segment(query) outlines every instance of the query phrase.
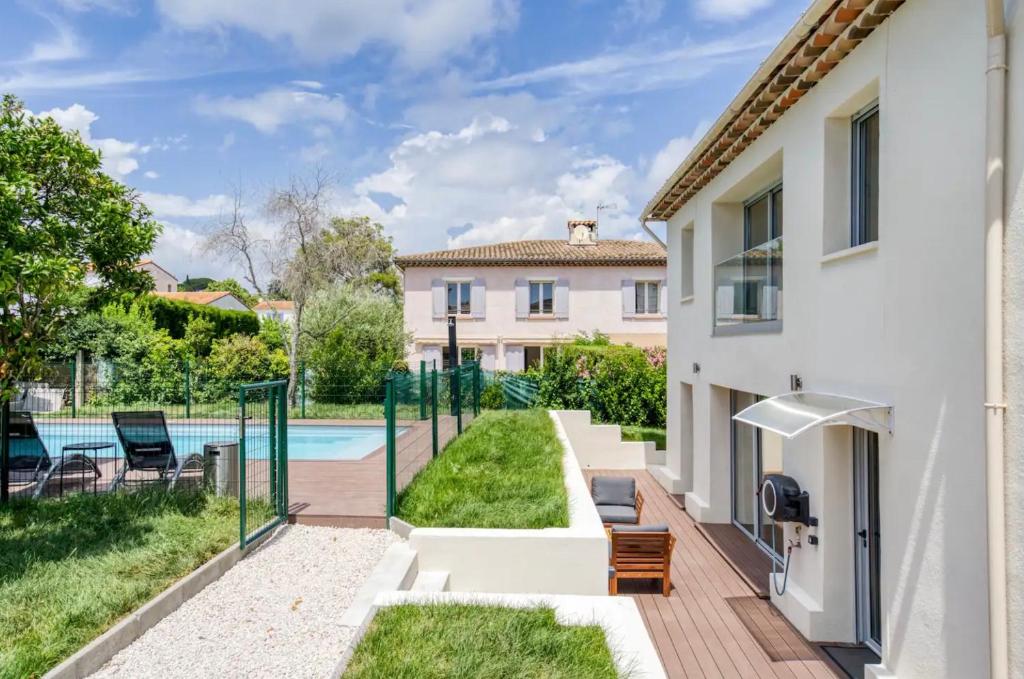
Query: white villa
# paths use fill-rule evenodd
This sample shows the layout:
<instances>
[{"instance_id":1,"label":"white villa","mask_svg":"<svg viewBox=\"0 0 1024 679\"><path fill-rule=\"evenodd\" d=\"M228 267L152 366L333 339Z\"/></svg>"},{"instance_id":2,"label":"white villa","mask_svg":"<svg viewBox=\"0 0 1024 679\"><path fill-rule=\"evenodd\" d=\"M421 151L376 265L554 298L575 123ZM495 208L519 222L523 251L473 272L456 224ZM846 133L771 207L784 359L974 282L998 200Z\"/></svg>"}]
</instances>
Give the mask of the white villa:
<instances>
[{"instance_id":1,"label":"white villa","mask_svg":"<svg viewBox=\"0 0 1024 679\"><path fill-rule=\"evenodd\" d=\"M252 309L261 320L273 320L284 323L290 323L294 316L295 312L294 302L286 300L260 300Z\"/></svg>"},{"instance_id":2,"label":"white villa","mask_svg":"<svg viewBox=\"0 0 1024 679\"><path fill-rule=\"evenodd\" d=\"M173 274L159 265L151 259L146 259L138 262L135 268L139 271L144 271L150 274L154 281L154 291L161 292L177 292L179 281Z\"/></svg>"},{"instance_id":3,"label":"white villa","mask_svg":"<svg viewBox=\"0 0 1024 679\"><path fill-rule=\"evenodd\" d=\"M732 527L775 562L778 573L769 584L772 602L811 641L862 644L878 654L865 673L874 678L943 679L1024 677L1024 322L1024 6L1020 2L944 0L818 0L810 7L643 211L644 222L668 222L668 448L665 462L650 469L668 491L685 495L685 510L698 522ZM768 514L774 498L758 489L768 473L788 475L806 494L807 522L774 523Z\"/></svg>"},{"instance_id":4,"label":"white villa","mask_svg":"<svg viewBox=\"0 0 1024 679\"><path fill-rule=\"evenodd\" d=\"M654 242L623 240L598 240L596 221L576 220L568 222L569 238L562 240L527 240L406 255L395 259L404 276L404 324L413 337L408 353L410 363L437 361L439 365L448 366L447 318L455 315L460 353L465 360L479 358L484 369L518 371L543 362L544 348L579 334L599 331L608 335L613 343L631 343L640 347L665 346L667 290L665 285L666 253Z\"/></svg>"},{"instance_id":5,"label":"white villa","mask_svg":"<svg viewBox=\"0 0 1024 679\"><path fill-rule=\"evenodd\" d=\"M151 294L171 300L207 306L236 311L250 311L243 301L231 292L223 291L162 292L156 291Z\"/></svg>"}]
</instances>

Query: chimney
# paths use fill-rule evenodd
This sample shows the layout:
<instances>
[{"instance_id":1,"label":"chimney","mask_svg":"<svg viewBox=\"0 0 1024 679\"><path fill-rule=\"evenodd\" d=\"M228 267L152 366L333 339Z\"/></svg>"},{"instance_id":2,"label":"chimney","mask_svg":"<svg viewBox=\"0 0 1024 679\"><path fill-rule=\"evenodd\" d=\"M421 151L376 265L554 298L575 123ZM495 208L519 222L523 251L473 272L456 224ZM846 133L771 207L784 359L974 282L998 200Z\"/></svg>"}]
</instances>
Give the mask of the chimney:
<instances>
[{"instance_id":1,"label":"chimney","mask_svg":"<svg viewBox=\"0 0 1024 679\"><path fill-rule=\"evenodd\" d=\"M569 244L580 246L597 245L597 220L568 220Z\"/></svg>"}]
</instances>

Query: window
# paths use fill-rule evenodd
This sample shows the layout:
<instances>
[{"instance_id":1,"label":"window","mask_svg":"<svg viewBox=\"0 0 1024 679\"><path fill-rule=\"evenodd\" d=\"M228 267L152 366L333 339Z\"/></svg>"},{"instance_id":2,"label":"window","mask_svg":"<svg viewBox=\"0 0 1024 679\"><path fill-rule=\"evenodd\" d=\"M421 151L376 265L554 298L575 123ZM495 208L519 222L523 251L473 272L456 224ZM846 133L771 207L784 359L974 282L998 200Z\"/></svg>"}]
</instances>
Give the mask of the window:
<instances>
[{"instance_id":1,"label":"window","mask_svg":"<svg viewBox=\"0 0 1024 679\"><path fill-rule=\"evenodd\" d=\"M525 368L528 369L535 368L540 369L543 364L543 348L540 346L524 346L525 362Z\"/></svg>"},{"instance_id":2,"label":"window","mask_svg":"<svg viewBox=\"0 0 1024 679\"><path fill-rule=\"evenodd\" d=\"M554 284L550 281L544 282L530 282L529 287L529 297L530 301L529 312L530 315L550 315L554 313L553 304L553 290Z\"/></svg>"},{"instance_id":3,"label":"window","mask_svg":"<svg viewBox=\"0 0 1024 679\"><path fill-rule=\"evenodd\" d=\"M659 293L660 283L652 281L650 282L637 282L635 285L635 295L636 303L635 310L636 314L659 314Z\"/></svg>"},{"instance_id":4,"label":"window","mask_svg":"<svg viewBox=\"0 0 1024 679\"><path fill-rule=\"evenodd\" d=\"M749 200L744 207L744 250L749 250L782 236L783 232L783 188L780 184Z\"/></svg>"},{"instance_id":5,"label":"window","mask_svg":"<svg viewBox=\"0 0 1024 679\"><path fill-rule=\"evenodd\" d=\"M459 347L460 364L470 361L478 360L479 352L479 347ZM451 367L450 355L448 346L444 345L441 349L442 359L442 369L447 369Z\"/></svg>"},{"instance_id":6,"label":"window","mask_svg":"<svg viewBox=\"0 0 1024 679\"><path fill-rule=\"evenodd\" d=\"M463 282L454 282L447 282L447 315L469 315L471 312L471 283L467 281Z\"/></svg>"},{"instance_id":7,"label":"window","mask_svg":"<svg viewBox=\"0 0 1024 679\"><path fill-rule=\"evenodd\" d=\"M680 254L680 269L681 277L680 298L685 299L694 296L694 252L693 248L694 242L694 228L692 223L682 229L681 233Z\"/></svg>"},{"instance_id":8,"label":"window","mask_svg":"<svg viewBox=\"0 0 1024 679\"><path fill-rule=\"evenodd\" d=\"M879 146L879 107L876 101L853 117L852 121L851 170L852 181L851 194L851 247L878 240Z\"/></svg>"}]
</instances>

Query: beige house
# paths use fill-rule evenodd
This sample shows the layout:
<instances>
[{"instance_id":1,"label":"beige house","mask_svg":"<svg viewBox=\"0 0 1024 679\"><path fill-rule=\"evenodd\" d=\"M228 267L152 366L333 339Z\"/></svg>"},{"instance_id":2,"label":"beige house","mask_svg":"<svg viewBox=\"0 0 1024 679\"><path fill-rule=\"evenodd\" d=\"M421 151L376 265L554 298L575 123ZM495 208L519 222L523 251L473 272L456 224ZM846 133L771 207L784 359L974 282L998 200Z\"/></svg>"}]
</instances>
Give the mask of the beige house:
<instances>
[{"instance_id":1,"label":"beige house","mask_svg":"<svg viewBox=\"0 0 1024 679\"><path fill-rule=\"evenodd\" d=\"M154 281L154 291L159 292L177 292L179 281L174 275L150 259L146 259L138 262L135 268L139 271L144 271L150 274Z\"/></svg>"},{"instance_id":2,"label":"beige house","mask_svg":"<svg viewBox=\"0 0 1024 679\"><path fill-rule=\"evenodd\" d=\"M762 576L775 606L811 641L861 645L867 678L1024 677L1024 418L1020 410L1024 376L1024 286L1024 7L1018 2L816 0L643 210L643 220L668 222L668 447L665 464L650 469L666 489L685 496L685 510L695 521L727 530L769 559ZM795 521L774 521L779 505L761 483L767 474L784 474L793 485ZM1010 50L1001 35L1004 10Z\"/></svg>"},{"instance_id":3,"label":"beige house","mask_svg":"<svg viewBox=\"0 0 1024 679\"><path fill-rule=\"evenodd\" d=\"M285 300L261 300L252 308L261 320L268 319L275 320L279 322L290 323L294 315L295 311L294 302Z\"/></svg>"},{"instance_id":4,"label":"beige house","mask_svg":"<svg viewBox=\"0 0 1024 679\"><path fill-rule=\"evenodd\" d=\"M456 316L460 353L465 358L479 358L484 369L518 371L543 362L545 348L583 333L599 331L610 336L612 342L664 347L666 327L665 251L653 242L625 240L599 240L595 221L570 220L566 239L517 241L407 255L395 259L404 276L404 320L406 330L413 335L407 358L415 365L422 359L448 365L447 317Z\"/></svg>"}]
</instances>

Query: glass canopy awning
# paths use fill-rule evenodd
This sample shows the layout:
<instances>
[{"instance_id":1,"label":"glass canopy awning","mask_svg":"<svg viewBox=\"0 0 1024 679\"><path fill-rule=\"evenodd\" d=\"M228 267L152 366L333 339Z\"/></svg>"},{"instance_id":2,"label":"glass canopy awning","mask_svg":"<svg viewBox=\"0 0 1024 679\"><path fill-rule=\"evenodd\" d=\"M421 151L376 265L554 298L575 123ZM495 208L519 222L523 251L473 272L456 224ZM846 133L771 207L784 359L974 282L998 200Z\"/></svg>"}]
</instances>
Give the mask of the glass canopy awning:
<instances>
[{"instance_id":1,"label":"glass canopy awning","mask_svg":"<svg viewBox=\"0 0 1024 679\"><path fill-rule=\"evenodd\" d=\"M892 433L892 406L845 396L813 392L793 392L762 400L734 415L733 419L776 433L788 439L793 438L813 427L833 425L849 425L880 432Z\"/></svg>"}]
</instances>

